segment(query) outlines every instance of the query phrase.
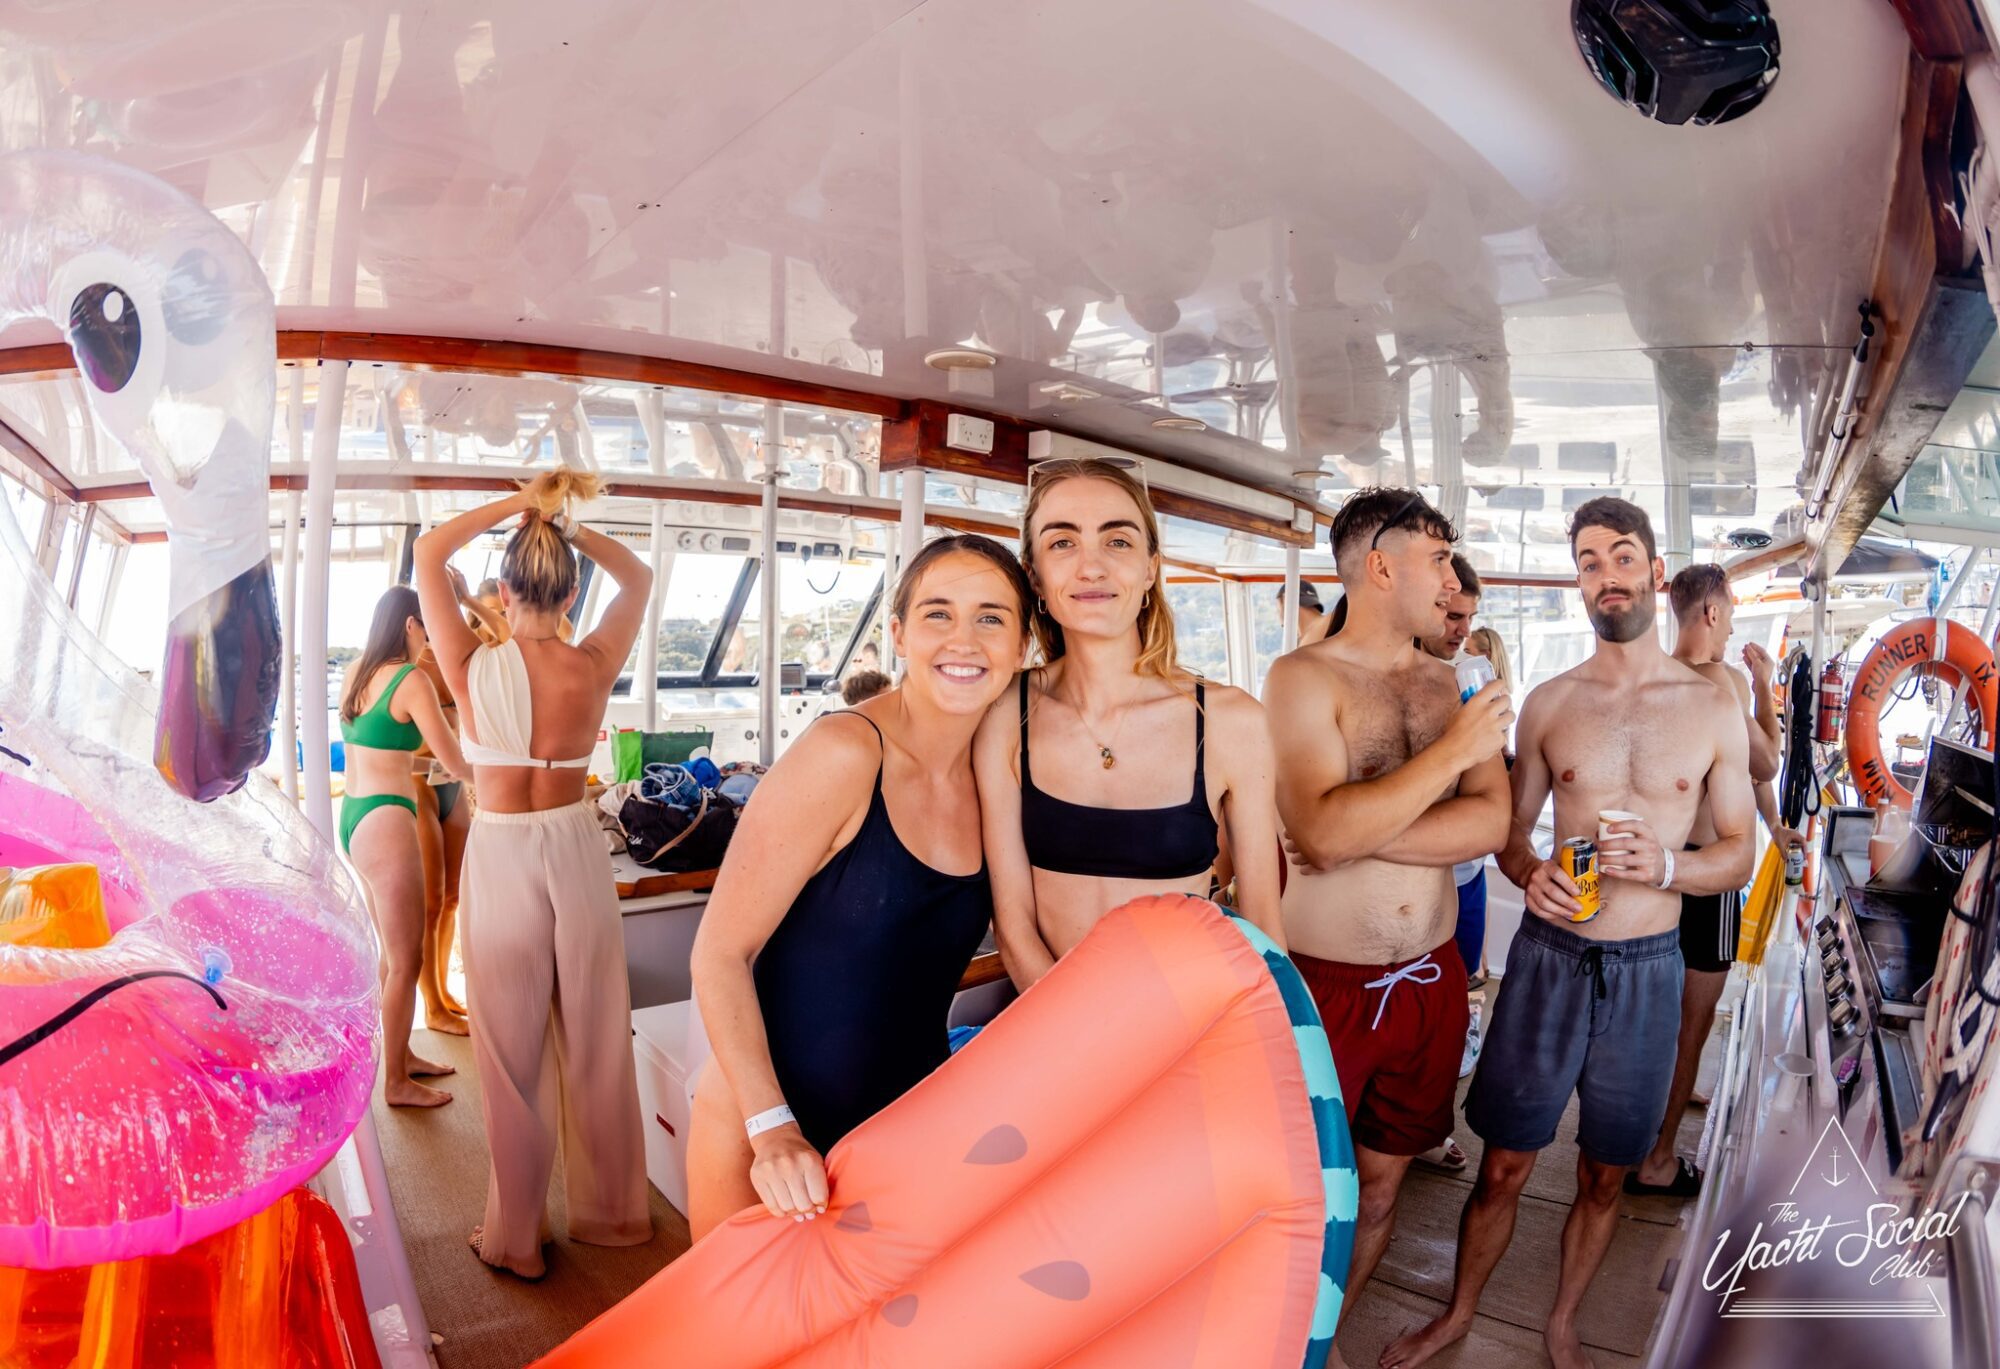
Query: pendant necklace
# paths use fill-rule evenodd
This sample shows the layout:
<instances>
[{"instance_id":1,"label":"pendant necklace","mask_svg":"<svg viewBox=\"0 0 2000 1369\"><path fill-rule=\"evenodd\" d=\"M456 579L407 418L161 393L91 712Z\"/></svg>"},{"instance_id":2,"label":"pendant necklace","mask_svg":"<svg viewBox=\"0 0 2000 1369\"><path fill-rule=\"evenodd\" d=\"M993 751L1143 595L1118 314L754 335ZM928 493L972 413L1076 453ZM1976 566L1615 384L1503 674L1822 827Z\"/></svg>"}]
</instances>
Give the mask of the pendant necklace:
<instances>
[{"instance_id":1,"label":"pendant necklace","mask_svg":"<svg viewBox=\"0 0 2000 1369\"><path fill-rule=\"evenodd\" d=\"M1115 767L1116 760L1112 747L1100 740L1092 728L1083 710L1080 706L1077 710L1080 720L1092 742L1099 750L1102 768L1108 770ZM1114 742L1122 728L1124 716L1121 712L1118 725L1111 734Z\"/></svg>"}]
</instances>

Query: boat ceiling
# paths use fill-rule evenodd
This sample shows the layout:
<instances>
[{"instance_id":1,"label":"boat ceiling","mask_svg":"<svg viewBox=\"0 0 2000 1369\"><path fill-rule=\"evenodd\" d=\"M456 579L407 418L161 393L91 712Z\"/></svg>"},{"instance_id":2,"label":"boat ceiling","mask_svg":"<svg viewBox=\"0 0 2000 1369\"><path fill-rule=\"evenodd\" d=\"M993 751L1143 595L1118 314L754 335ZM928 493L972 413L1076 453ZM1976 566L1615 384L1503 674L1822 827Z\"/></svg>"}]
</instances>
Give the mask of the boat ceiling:
<instances>
[{"instance_id":1,"label":"boat ceiling","mask_svg":"<svg viewBox=\"0 0 2000 1369\"><path fill-rule=\"evenodd\" d=\"M0 147L77 147L153 171L199 198L250 242L278 294L280 329L529 342L667 358L904 399L936 398L1052 426L1276 491L1333 497L1359 484L1465 485L1454 509L1496 570L1564 569L1563 512L1591 493L1622 491L1663 513L1670 488L1692 490L1694 554L1794 503L1803 417L1845 363L1881 233L1909 46L1894 9L1875 0L1771 0L1783 41L1781 75L1760 107L1724 126L1667 128L1617 105L1583 66L1562 4L1413 4L1406 0L1079 0L1037 5L948 0L593 0L441 0L0 2ZM594 460L648 461L631 390L556 377L439 377L388 365L345 408L344 457L517 464L557 458L565 413L616 432L590 444ZM96 453L61 378L0 386L0 410L81 484L120 477L122 454ZM880 422L832 406L800 414L824 488L881 494L869 441ZM667 402L694 470L762 420L753 402L676 391ZM923 358L952 344L991 351L993 370L941 372ZM25 326L0 337L0 349L54 338ZM1202 433L1155 428L1168 413L1204 421Z\"/></svg>"}]
</instances>

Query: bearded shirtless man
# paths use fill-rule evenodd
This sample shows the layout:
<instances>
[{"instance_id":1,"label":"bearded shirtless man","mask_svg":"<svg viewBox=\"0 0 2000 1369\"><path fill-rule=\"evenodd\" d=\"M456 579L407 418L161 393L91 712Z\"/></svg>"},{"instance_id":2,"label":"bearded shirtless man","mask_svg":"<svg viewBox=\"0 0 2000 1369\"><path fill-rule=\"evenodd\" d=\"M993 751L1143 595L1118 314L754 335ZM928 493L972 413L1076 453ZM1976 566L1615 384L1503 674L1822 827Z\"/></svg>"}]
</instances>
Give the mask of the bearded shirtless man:
<instances>
[{"instance_id":1,"label":"bearded shirtless man","mask_svg":"<svg viewBox=\"0 0 2000 1369\"><path fill-rule=\"evenodd\" d=\"M1699 1192L1701 1172L1674 1152L1680 1124L1691 1101L1699 1063L1736 950L1744 904L1741 888L1714 895L1683 895L1680 931L1685 978L1676 1064L1661 1133L1651 1154L1625 1178L1624 1191L1635 1196L1693 1197ZM1803 838L1780 824L1772 784L1780 764L1780 727L1771 690L1773 662L1760 646L1746 646L1744 656L1754 680L1724 662L1723 655L1733 631L1733 601L1726 572L1719 564L1705 563L1686 567L1673 577L1668 594L1677 620L1673 657L1727 691L1746 724L1749 766L1758 808L1778 843L1803 845ZM1713 823L1704 804L1687 842L1694 849L1714 841Z\"/></svg>"},{"instance_id":2,"label":"bearded shirtless man","mask_svg":"<svg viewBox=\"0 0 2000 1369\"><path fill-rule=\"evenodd\" d=\"M1532 691L1522 711L1512 781L1515 812L1501 870L1525 891L1528 918L1514 940L1466 1108L1468 1124L1486 1143L1478 1179L1461 1217L1453 1296L1443 1315L1384 1350L1383 1369L1418 1365L1467 1333L1486 1282L1510 1242L1520 1192L1575 1092L1579 1100L1577 1195L1563 1229L1559 1282L1544 1341L1558 1369L1589 1364L1576 1328L1577 1310L1615 1232L1623 1174L1649 1154L1659 1133L1676 1054L1683 975L1679 930L1682 894L1717 894L1744 884L1751 871L1753 829L1746 735L1736 698L1664 652L1654 627L1655 599L1664 573L1645 512L1625 501L1605 496L1578 508L1570 532L1580 591L1599 642L1592 658ZM1537 855L1531 836L1553 788L1555 840L1599 836L1600 812L1617 809L1641 818L1611 823L1598 844L1601 912L1579 924L1578 889L1555 861ZM1697 851L1682 850L1705 799L1715 839Z\"/></svg>"},{"instance_id":3,"label":"bearded shirtless man","mask_svg":"<svg viewBox=\"0 0 2000 1369\"><path fill-rule=\"evenodd\" d=\"M1271 669L1266 703L1278 754L1277 808L1299 862L1280 901L1287 940L1326 1026L1354 1139L1361 1192L1344 1312L1351 1309L1389 1242L1397 1192L1411 1160L1448 1138L1467 1022L1466 973L1453 939L1457 907L1452 865L1499 849L1509 827L1507 782L1500 754L1513 713L1497 682L1461 707L1453 669L1416 646L1443 630L1445 607L1459 587L1451 567L1452 525L1420 496L1405 490L1374 489L1350 497L1333 522L1332 543L1350 610L1342 633L1282 657Z\"/></svg>"}]
</instances>

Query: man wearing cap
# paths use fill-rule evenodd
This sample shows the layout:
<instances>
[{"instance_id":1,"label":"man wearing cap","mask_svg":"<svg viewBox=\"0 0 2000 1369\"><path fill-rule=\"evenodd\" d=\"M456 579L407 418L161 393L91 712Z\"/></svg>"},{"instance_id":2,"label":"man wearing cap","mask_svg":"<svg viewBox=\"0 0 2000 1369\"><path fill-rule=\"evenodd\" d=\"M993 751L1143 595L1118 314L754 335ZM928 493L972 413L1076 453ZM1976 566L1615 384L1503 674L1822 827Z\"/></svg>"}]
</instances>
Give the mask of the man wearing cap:
<instances>
[{"instance_id":1,"label":"man wearing cap","mask_svg":"<svg viewBox=\"0 0 2000 1369\"><path fill-rule=\"evenodd\" d=\"M1299 591L1297 646L1303 647L1322 640L1328 634L1329 622L1316 587L1310 581L1300 580ZM1285 589L1281 585L1277 592L1277 601L1282 614L1285 604Z\"/></svg>"}]
</instances>

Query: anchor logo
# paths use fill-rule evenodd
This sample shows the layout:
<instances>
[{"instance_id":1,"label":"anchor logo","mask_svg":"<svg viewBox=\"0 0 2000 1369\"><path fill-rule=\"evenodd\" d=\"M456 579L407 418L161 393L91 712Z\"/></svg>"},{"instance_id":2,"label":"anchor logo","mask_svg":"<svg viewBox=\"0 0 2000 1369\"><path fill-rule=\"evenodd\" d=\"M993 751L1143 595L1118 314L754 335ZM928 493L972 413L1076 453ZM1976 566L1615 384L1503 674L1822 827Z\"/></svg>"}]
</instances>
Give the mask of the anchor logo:
<instances>
[{"instance_id":1,"label":"anchor logo","mask_svg":"<svg viewBox=\"0 0 2000 1369\"><path fill-rule=\"evenodd\" d=\"M1838 1172L1838 1158L1840 1153L1838 1147L1834 1147L1829 1150L1830 1173L1826 1180L1831 1187L1838 1187L1844 1185L1852 1176L1841 1177Z\"/></svg>"}]
</instances>

